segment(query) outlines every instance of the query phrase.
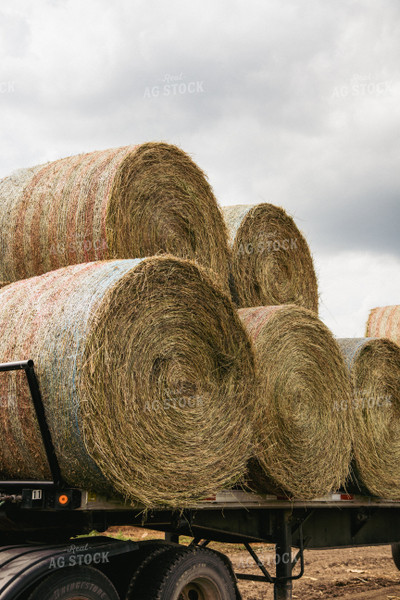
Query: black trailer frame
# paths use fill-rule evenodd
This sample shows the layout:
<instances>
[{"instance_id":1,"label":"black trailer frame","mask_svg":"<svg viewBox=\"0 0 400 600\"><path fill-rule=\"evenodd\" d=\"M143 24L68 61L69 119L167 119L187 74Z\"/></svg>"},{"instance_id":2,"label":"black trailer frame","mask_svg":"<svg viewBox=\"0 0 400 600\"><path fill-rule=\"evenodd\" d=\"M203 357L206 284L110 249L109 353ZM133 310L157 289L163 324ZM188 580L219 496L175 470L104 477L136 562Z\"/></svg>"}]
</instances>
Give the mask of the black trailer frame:
<instances>
[{"instance_id":1,"label":"black trailer frame","mask_svg":"<svg viewBox=\"0 0 400 600\"><path fill-rule=\"evenodd\" d=\"M239 490L227 491L179 511L164 509L144 511L142 507L131 507L119 499L100 498L85 490L68 487L62 477L48 424L32 359L20 362L0 364L0 372L24 370L32 399L52 477L52 481L0 481L0 553L9 539L18 540L23 544L28 540L61 542L75 535L88 533L93 530L103 531L114 525L133 525L164 532L166 540L171 543L179 543L180 536L193 537L192 545L206 546L212 541L243 544L260 569L260 575L235 573L236 578L274 584L274 600L291 600L293 582L304 574L304 548L316 549L395 544L400 541L400 502L390 502L375 498L339 493L309 502L292 501L274 496L259 496ZM267 543L275 545L275 575L271 574L253 550L252 543ZM292 548L298 549L296 555L292 557ZM116 554L123 553L119 545Z\"/></svg>"}]
</instances>

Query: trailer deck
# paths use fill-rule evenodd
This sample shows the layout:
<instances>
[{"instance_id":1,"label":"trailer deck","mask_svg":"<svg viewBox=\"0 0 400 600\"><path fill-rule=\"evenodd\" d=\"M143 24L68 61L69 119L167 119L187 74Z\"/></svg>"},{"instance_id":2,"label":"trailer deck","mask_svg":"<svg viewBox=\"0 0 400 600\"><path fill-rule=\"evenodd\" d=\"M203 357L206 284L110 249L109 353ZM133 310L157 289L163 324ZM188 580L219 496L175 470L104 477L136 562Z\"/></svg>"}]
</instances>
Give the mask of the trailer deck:
<instances>
[{"instance_id":1,"label":"trailer deck","mask_svg":"<svg viewBox=\"0 0 400 600\"><path fill-rule=\"evenodd\" d=\"M239 489L220 492L178 510L160 507L146 509L142 506L129 504L118 498L107 498L87 490L69 487L63 480L46 420L45 413L32 360L0 365L0 372L23 369L26 374L53 481L0 481L0 555L12 557L0 564L0 600L16 600L21 596L12 591L11 583L2 589L1 582L12 581L18 590L24 590L24 578L30 582L39 580L47 560L59 555L65 555L65 550L59 549L73 536L87 534L94 530L102 532L112 526L130 525L164 532L167 544L153 552L163 553L167 547L172 554L182 552L178 542L181 536L192 537L191 548L204 553L210 541L243 544L260 569L260 575L234 573L229 559L224 556L227 572L234 579L243 579L274 584L275 600L291 600L293 581L304 575L304 548L319 549L392 544L396 564L400 569L400 503L341 491L308 501L292 501L284 497L256 494ZM141 545L117 546L110 542L110 553L117 558L107 575L112 581L117 575L121 579L121 566L124 560L140 550ZM271 575L252 549L253 542L275 544L276 573ZM38 569L27 567L26 556L36 556ZM86 556L94 558L99 541L89 548ZM192 595L186 597L213 600L213 595ZM125 588L118 593L121 600L125 597ZM292 556L292 548L298 549L296 555ZM15 571L17 564L22 565L20 571ZM241 597L236 587L236 600ZM154 558L154 570L158 569Z\"/></svg>"}]
</instances>

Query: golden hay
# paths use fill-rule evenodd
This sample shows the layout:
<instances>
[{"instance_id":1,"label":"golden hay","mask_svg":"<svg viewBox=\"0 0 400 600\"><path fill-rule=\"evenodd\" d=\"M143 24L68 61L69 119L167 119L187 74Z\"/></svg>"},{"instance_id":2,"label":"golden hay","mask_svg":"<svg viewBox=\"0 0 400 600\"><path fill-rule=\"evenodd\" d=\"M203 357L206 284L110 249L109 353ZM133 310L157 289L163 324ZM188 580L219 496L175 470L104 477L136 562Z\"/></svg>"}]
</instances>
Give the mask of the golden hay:
<instances>
[{"instance_id":1,"label":"golden hay","mask_svg":"<svg viewBox=\"0 0 400 600\"><path fill-rule=\"evenodd\" d=\"M97 262L68 267L10 285L0 291L0 362L34 359L49 423L63 475L68 484L106 493L111 491L147 507L160 505L183 506L193 500L231 485L242 477L251 451L251 427L247 415L253 403L254 361L249 340L230 300L211 281L206 272L191 261L165 256L146 259ZM0 451L0 470L2 478L42 478L50 476L22 372L0 373L0 411L3 435Z\"/></svg>"},{"instance_id":2,"label":"golden hay","mask_svg":"<svg viewBox=\"0 0 400 600\"><path fill-rule=\"evenodd\" d=\"M305 239L298 229L293 219L281 208L266 203L257 205L248 205L226 206L222 208L230 236L231 252L232 250L230 279L232 296L239 307L288 304L292 303L318 312L318 289L316 276L310 251Z\"/></svg>"},{"instance_id":3,"label":"golden hay","mask_svg":"<svg viewBox=\"0 0 400 600\"><path fill-rule=\"evenodd\" d=\"M393 305L391 306L379 307L371 310L368 319L366 331L366 336L370 337L387 338L399 345L400 345L400 305Z\"/></svg>"},{"instance_id":4,"label":"golden hay","mask_svg":"<svg viewBox=\"0 0 400 600\"><path fill-rule=\"evenodd\" d=\"M228 269L229 253L226 227L211 188L204 174L184 152L175 146L164 143L146 143L141 145L118 148L69 157L29 169L20 170L0 182L0 279L11 281L37 275L69 265L104 259L145 257L165 253L192 259L213 270L228 291Z\"/></svg>"},{"instance_id":5,"label":"golden hay","mask_svg":"<svg viewBox=\"0 0 400 600\"><path fill-rule=\"evenodd\" d=\"M350 383L343 357L331 333L312 311L292 305L270 307L258 307L239 310L239 315L253 343L258 375L258 389L257 398L263 408L256 413L252 411L256 441L255 459L249 465L250 485L259 491L265 492L282 493L292 498L307 499L318 497L338 489L346 480L351 460L350 418ZM343 403L344 410L338 410L338 402Z\"/></svg>"},{"instance_id":6,"label":"golden hay","mask_svg":"<svg viewBox=\"0 0 400 600\"><path fill-rule=\"evenodd\" d=\"M350 371L353 389L353 409L355 426L353 440L355 463L354 479L361 489L365 488L372 494L383 498L400 500L400 347L386 339L362 338L360 339L338 339L339 343Z\"/></svg>"}]
</instances>

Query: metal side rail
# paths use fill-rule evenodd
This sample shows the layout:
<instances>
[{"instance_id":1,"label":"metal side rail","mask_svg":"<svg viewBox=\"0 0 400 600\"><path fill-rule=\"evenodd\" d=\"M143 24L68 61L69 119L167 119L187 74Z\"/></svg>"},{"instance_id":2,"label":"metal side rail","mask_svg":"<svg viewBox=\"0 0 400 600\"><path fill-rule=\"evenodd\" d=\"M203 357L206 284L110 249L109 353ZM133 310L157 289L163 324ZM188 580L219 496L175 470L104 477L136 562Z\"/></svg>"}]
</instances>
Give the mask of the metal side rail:
<instances>
[{"instance_id":1,"label":"metal side rail","mask_svg":"<svg viewBox=\"0 0 400 600\"><path fill-rule=\"evenodd\" d=\"M51 434L48 424L40 390L34 367L33 359L20 362L0 363L0 373L23 370L25 373L32 401L52 479L51 481L0 481L0 507L5 503L20 504L22 508L50 508L63 509L78 508L81 503L81 491L67 486L62 477Z\"/></svg>"}]
</instances>

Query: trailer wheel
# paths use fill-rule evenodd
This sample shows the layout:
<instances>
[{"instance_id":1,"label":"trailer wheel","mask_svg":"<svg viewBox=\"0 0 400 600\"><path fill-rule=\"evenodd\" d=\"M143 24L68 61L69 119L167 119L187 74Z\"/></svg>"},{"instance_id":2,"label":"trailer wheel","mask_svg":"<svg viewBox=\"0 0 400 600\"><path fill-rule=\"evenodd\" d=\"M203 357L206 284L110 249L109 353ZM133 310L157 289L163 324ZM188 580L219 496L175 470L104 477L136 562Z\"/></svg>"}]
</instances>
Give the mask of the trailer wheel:
<instances>
[{"instance_id":1,"label":"trailer wheel","mask_svg":"<svg viewBox=\"0 0 400 600\"><path fill-rule=\"evenodd\" d=\"M145 543L135 554L134 569L134 573L129 586L126 598L130 598L130 590L136 586L136 583L149 564L155 562L161 554L171 550L171 545L164 542L156 543L151 542L149 543Z\"/></svg>"},{"instance_id":2,"label":"trailer wheel","mask_svg":"<svg viewBox=\"0 0 400 600\"><path fill-rule=\"evenodd\" d=\"M88 567L71 567L60 570L43 580L30 595L28 600L119 600L119 596L114 586L108 578L100 571L94 568Z\"/></svg>"},{"instance_id":3,"label":"trailer wheel","mask_svg":"<svg viewBox=\"0 0 400 600\"><path fill-rule=\"evenodd\" d=\"M392 552L392 556L395 564L398 570L400 570L400 543L393 543L391 546Z\"/></svg>"},{"instance_id":4,"label":"trailer wheel","mask_svg":"<svg viewBox=\"0 0 400 600\"><path fill-rule=\"evenodd\" d=\"M142 569L140 574L136 577L129 588L126 600L237 600L236 586L231 573L222 559L217 554L210 550L202 548L175 547L157 556Z\"/></svg>"}]
</instances>

